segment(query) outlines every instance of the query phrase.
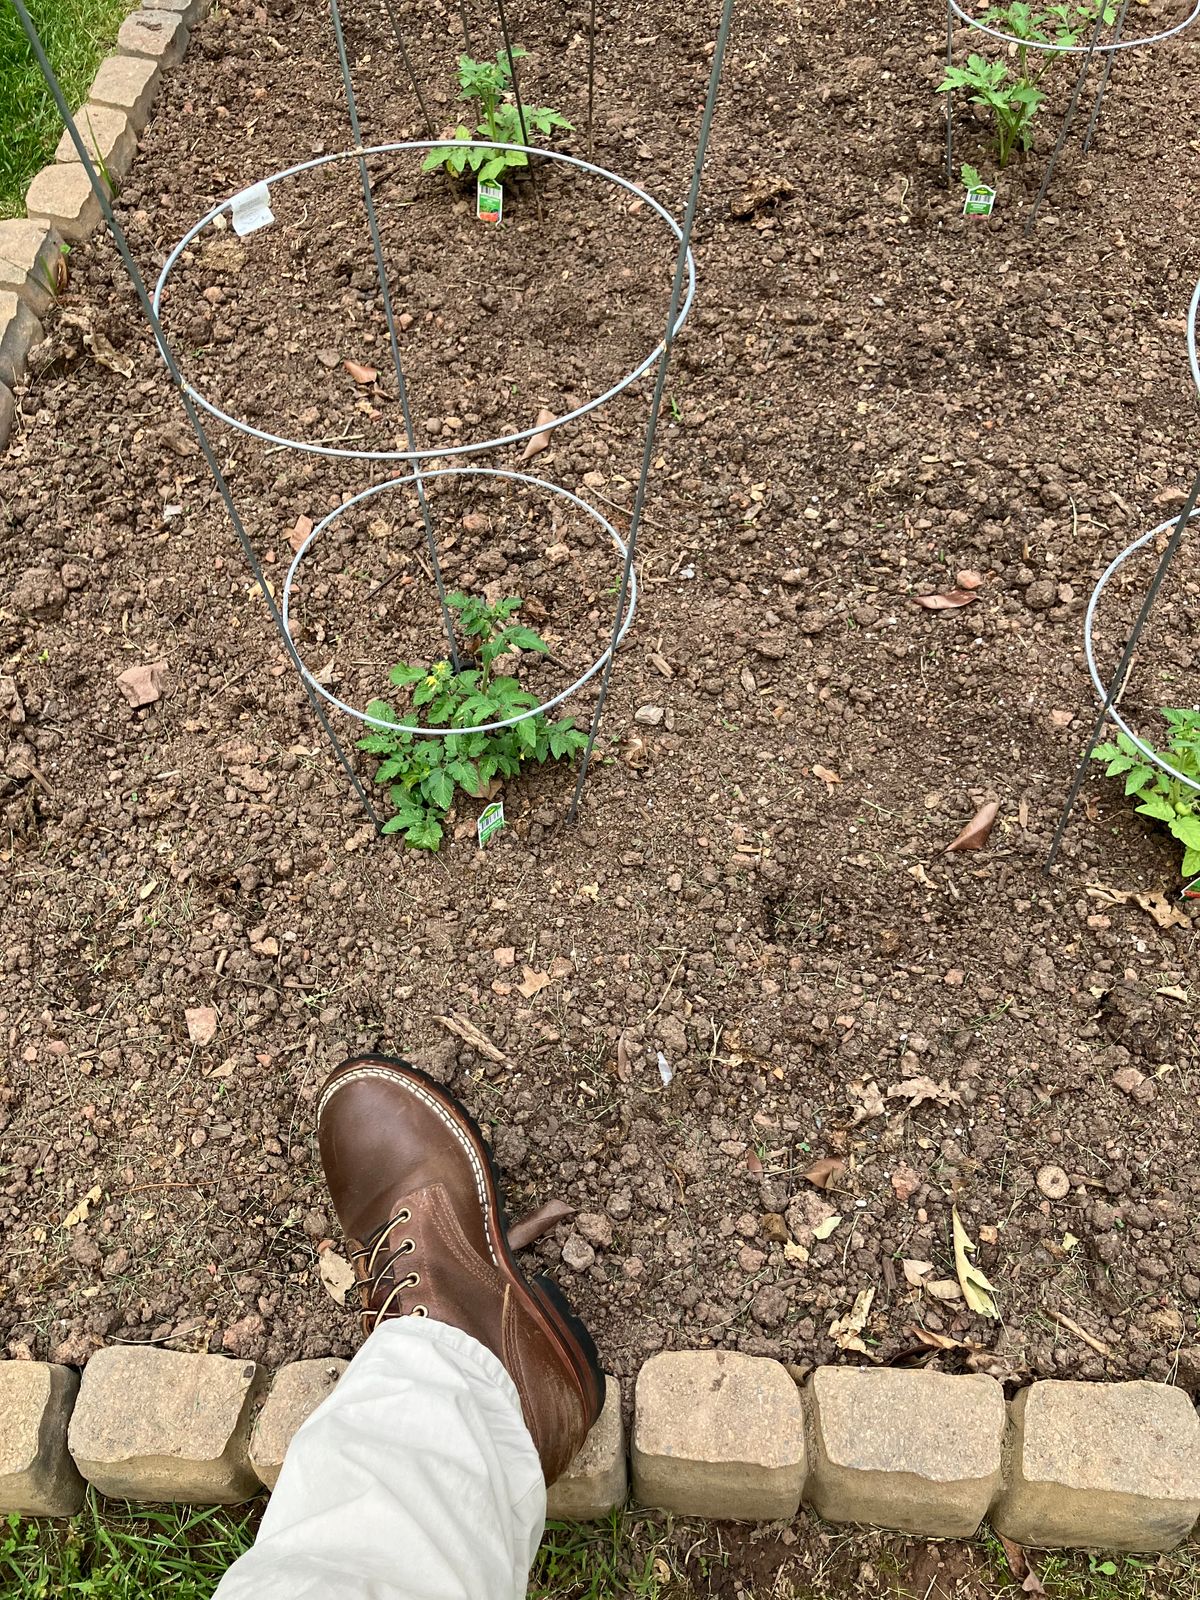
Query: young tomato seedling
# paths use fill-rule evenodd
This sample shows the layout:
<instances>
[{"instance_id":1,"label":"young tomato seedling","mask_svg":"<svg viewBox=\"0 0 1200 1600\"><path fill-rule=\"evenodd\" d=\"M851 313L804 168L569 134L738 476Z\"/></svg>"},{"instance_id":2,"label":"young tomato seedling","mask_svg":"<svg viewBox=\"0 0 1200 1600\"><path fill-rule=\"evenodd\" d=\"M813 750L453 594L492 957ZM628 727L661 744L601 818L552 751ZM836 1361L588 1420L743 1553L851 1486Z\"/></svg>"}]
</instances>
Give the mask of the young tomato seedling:
<instances>
[{"instance_id":1,"label":"young tomato seedling","mask_svg":"<svg viewBox=\"0 0 1200 1600\"><path fill-rule=\"evenodd\" d=\"M385 833L400 832L413 847L438 850L445 820L458 790L473 798L483 798L493 778L513 778L531 763L574 759L586 747L587 737L568 716L550 724L540 711L510 726L488 733L415 734L413 727L469 728L506 720L538 703L511 675L496 670L501 658L522 650L545 655L549 647L534 630L508 621L523 603L517 596L492 604L457 592L446 597L448 606L457 613L465 644L463 651L475 664L455 673L449 660L441 660L429 668L400 662L390 670L392 685L411 690L411 713L401 716L384 700L371 701L367 714L393 726L373 731L358 742L361 750L383 757L375 779L388 786L395 813L383 827Z\"/></svg>"},{"instance_id":2,"label":"young tomato seedling","mask_svg":"<svg viewBox=\"0 0 1200 1600\"><path fill-rule=\"evenodd\" d=\"M1143 754L1123 732L1117 732L1115 743L1099 745L1093 750L1093 758L1107 763L1107 776L1125 776L1125 796L1137 797L1136 811L1164 823L1171 834L1184 848L1181 872L1189 882L1200 875L1200 793L1147 762ZM1177 771L1200 784L1200 710L1161 708L1169 729L1166 757Z\"/></svg>"},{"instance_id":3,"label":"young tomato seedling","mask_svg":"<svg viewBox=\"0 0 1200 1600\"><path fill-rule=\"evenodd\" d=\"M969 55L966 66L949 66L937 93L967 92L972 102L991 111L996 131L996 150L999 167L1005 168L1015 151L1026 152L1033 146L1033 122L1046 97L1040 85L1046 74L1098 19L1097 3L1055 4L1039 10L1021 0L1015 0L1007 6L992 6L979 20L1020 41L1016 47L1013 67L1004 61L991 61L978 54ZM1106 26L1116 19L1116 7L1108 0L1099 0Z\"/></svg>"},{"instance_id":4,"label":"young tomato seedling","mask_svg":"<svg viewBox=\"0 0 1200 1600\"><path fill-rule=\"evenodd\" d=\"M458 58L461 98L476 102L481 119L473 128L459 124L454 133L455 146L442 145L430 150L421 169L428 172L443 166L453 177L462 177L467 168L483 182L502 182L507 171L527 166L528 158L522 151L492 151L470 143L475 138L483 138L494 143L524 144L530 141L522 136L521 118L515 104L509 101L512 73L507 53L500 51L494 61L479 62L465 54ZM534 132L548 135L557 129L571 130L573 125L553 108L523 106L525 132L531 138ZM511 52L514 59L523 58L528 52L516 45Z\"/></svg>"}]
</instances>

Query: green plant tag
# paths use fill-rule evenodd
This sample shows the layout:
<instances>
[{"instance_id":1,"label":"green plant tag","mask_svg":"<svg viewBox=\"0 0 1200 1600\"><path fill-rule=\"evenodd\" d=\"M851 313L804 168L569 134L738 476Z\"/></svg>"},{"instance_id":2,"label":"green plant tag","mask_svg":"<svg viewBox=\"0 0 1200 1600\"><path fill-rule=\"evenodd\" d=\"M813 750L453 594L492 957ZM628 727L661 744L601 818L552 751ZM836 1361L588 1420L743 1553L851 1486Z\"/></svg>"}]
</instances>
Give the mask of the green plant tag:
<instances>
[{"instance_id":1,"label":"green plant tag","mask_svg":"<svg viewBox=\"0 0 1200 1600\"><path fill-rule=\"evenodd\" d=\"M485 848L490 838L505 826L505 820L503 802L498 801L490 804L481 812L477 821L477 829L479 848Z\"/></svg>"},{"instance_id":2,"label":"green plant tag","mask_svg":"<svg viewBox=\"0 0 1200 1600\"><path fill-rule=\"evenodd\" d=\"M477 184L477 220L497 223L502 220L503 200L503 189L498 183L479 180Z\"/></svg>"},{"instance_id":3,"label":"green plant tag","mask_svg":"<svg viewBox=\"0 0 1200 1600\"><path fill-rule=\"evenodd\" d=\"M997 191L983 183L968 189L965 197L963 212L963 216L991 216Z\"/></svg>"}]
</instances>

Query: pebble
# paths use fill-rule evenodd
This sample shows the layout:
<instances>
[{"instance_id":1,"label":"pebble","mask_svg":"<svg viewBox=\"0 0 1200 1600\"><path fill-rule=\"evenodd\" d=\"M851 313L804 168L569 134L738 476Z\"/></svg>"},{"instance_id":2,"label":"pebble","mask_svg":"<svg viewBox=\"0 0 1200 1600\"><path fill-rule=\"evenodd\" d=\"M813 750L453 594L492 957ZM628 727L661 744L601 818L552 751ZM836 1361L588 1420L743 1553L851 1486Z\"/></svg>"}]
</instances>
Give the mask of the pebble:
<instances>
[{"instance_id":1,"label":"pebble","mask_svg":"<svg viewBox=\"0 0 1200 1600\"><path fill-rule=\"evenodd\" d=\"M761 1326L768 1328L778 1327L783 1321L788 1311L788 1299L785 1291L776 1286L768 1285L758 1291L751 1302L750 1311L755 1321Z\"/></svg>"},{"instance_id":2,"label":"pebble","mask_svg":"<svg viewBox=\"0 0 1200 1600\"><path fill-rule=\"evenodd\" d=\"M579 1233L571 1233L564 1245L562 1251L562 1261L575 1272L586 1272L594 1263L596 1258L594 1248Z\"/></svg>"},{"instance_id":3,"label":"pebble","mask_svg":"<svg viewBox=\"0 0 1200 1600\"><path fill-rule=\"evenodd\" d=\"M664 715L664 707L648 704L640 707L635 712L634 719L637 723L647 726L657 726L662 722Z\"/></svg>"},{"instance_id":4,"label":"pebble","mask_svg":"<svg viewBox=\"0 0 1200 1600\"><path fill-rule=\"evenodd\" d=\"M601 1213L581 1213L576 1219L577 1230L589 1244L599 1248L608 1248L613 1243L613 1228L610 1218Z\"/></svg>"}]
</instances>

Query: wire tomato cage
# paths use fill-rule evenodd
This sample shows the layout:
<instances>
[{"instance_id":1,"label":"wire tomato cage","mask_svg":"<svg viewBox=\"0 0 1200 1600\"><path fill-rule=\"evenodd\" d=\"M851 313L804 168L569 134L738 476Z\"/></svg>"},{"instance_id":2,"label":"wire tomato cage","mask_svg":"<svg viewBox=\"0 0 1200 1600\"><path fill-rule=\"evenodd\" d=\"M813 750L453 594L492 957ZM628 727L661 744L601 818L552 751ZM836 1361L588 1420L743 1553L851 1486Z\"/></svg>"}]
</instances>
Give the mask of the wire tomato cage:
<instances>
[{"instance_id":1,"label":"wire tomato cage","mask_svg":"<svg viewBox=\"0 0 1200 1600\"><path fill-rule=\"evenodd\" d=\"M1028 235L1032 231L1077 111L1093 59L1100 57L1105 63L1082 146L1085 153L1090 149L1115 61L1123 53L1163 43L1185 32L1200 16L1200 0L1195 0L1188 15L1171 27L1149 35L1127 38L1123 36L1131 0L1122 0L1112 20L1112 38L1102 39L1107 17L1112 10L1111 0L1093 0L1097 12L1087 43L1069 44L1014 35L988 23L985 18L970 15L957 0L947 0L946 27L946 69L954 65L954 37L956 20L1010 50L1028 50L1080 58L1067 110L1045 170L1034 205L1023 231ZM948 188L953 189L954 119L952 90L946 94L946 175Z\"/></svg>"},{"instance_id":2,"label":"wire tomato cage","mask_svg":"<svg viewBox=\"0 0 1200 1600\"><path fill-rule=\"evenodd\" d=\"M1114 557L1097 581L1085 612L1084 649L1089 675L1100 706L1086 746L1077 767L1054 836L1045 869L1053 867L1096 747L1109 720L1121 730L1147 762L1194 792L1200 793L1200 782L1180 771L1132 728L1117 706L1126 688L1134 665L1138 643L1193 518L1200 514L1200 472L1196 473L1179 513L1137 537ZM1095 637L1097 613L1106 588L1132 557L1155 546L1165 536L1154 573L1125 642L1116 668L1106 684L1098 664ZM1197 321L1200 314L1200 283L1196 285L1190 301L1187 322L1188 360L1193 383L1200 396L1200 354L1197 347Z\"/></svg>"},{"instance_id":3,"label":"wire tomato cage","mask_svg":"<svg viewBox=\"0 0 1200 1600\"><path fill-rule=\"evenodd\" d=\"M608 387L550 419L487 437L434 446L417 443L369 160L455 147L459 141L435 136L425 99L391 1L384 0L399 54L427 125L429 138L364 146L338 2L330 0L330 12L352 146L280 170L215 204L174 244L150 293L47 57L24 0L11 1L88 180L286 655L299 677L315 718L376 832L383 832L380 817L331 718L336 716L381 729L393 726L331 691L303 659L293 631L293 602L304 563L347 513L390 491L415 493L450 660L458 665L457 645L442 572L443 551L426 487L453 481L505 483L514 492L544 494L589 519L613 548L620 568L607 645L563 690L505 720L470 728L406 725L405 733L432 738L493 732L550 711L598 679L598 691L567 819L576 821L607 699L617 651L635 621L638 592L635 566L638 538L673 345L696 299L696 271L691 242L735 0L722 0L682 221L630 179L591 160L594 101L596 14L592 0L588 38L587 158L529 143L517 65L503 0L498 0L498 13L523 142L469 141L476 149L523 154L540 220L543 204L536 163L551 162L626 193L664 227L675 254L664 332L654 347ZM356 173L369 235L379 304L383 312L403 430L402 447L355 449L259 427L190 382L162 324L163 303L178 267L207 228L231 226L241 236L271 224L270 190L343 163ZM206 417L272 449L369 465L399 462L408 471L362 489L317 523L295 552L277 602L208 431ZM643 437L640 468L625 536L578 493L527 473L483 466L461 466L444 459L494 452L579 421L625 392L651 372L654 376Z\"/></svg>"}]
</instances>

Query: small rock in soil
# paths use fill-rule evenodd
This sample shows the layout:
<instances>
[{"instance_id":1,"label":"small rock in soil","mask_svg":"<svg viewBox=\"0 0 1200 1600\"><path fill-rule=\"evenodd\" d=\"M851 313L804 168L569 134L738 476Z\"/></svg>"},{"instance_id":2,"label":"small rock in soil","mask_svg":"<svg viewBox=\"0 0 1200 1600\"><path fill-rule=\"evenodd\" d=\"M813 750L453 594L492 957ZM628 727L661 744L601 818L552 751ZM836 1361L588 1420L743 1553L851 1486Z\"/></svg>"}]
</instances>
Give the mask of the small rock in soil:
<instances>
[{"instance_id":1,"label":"small rock in soil","mask_svg":"<svg viewBox=\"0 0 1200 1600\"><path fill-rule=\"evenodd\" d=\"M595 1263L595 1250L586 1240L577 1233L571 1233L562 1249L562 1261L576 1272L585 1272Z\"/></svg>"},{"instance_id":2,"label":"small rock in soil","mask_svg":"<svg viewBox=\"0 0 1200 1600\"><path fill-rule=\"evenodd\" d=\"M1066 1171L1057 1165L1045 1165L1037 1173L1036 1182L1039 1190L1047 1199L1056 1200L1064 1198L1070 1190L1070 1183Z\"/></svg>"}]
</instances>

